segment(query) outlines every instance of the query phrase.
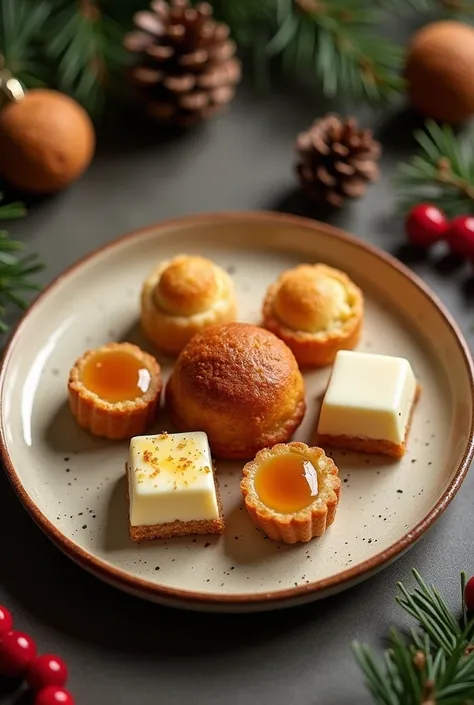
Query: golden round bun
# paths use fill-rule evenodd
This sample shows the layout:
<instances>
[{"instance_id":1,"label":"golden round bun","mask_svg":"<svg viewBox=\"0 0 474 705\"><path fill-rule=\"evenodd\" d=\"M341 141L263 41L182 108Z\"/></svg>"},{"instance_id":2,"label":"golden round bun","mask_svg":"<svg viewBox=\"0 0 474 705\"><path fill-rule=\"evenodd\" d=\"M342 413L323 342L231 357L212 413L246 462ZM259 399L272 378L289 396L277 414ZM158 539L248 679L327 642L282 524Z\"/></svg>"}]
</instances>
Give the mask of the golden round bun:
<instances>
[{"instance_id":1,"label":"golden round bun","mask_svg":"<svg viewBox=\"0 0 474 705\"><path fill-rule=\"evenodd\" d=\"M180 431L201 430L207 433L213 454L221 458L249 458L262 448L289 440L301 422L305 412L304 383L295 358L290 349L270 331L245 323L230 323L207 329L193 338L180 354L166 388L166 397L174 423Z\"/></svg>"},{"instance_id":2,"label":"golden round bun","mask_svg":"<svg viewBox=\"0 0 474 705\"><path fill-rule=\"evenodd\" d=\"M413 37L409 45L405 71L410 97L414 106L427 117L454 124L465 121L474 114L474 28L460 22L446 20L431 23L421 28Z\"/></svg>"},{"instance_id":3,"label":"golden round bun","mask_svg":"<svg viewBox=\"0 0 474 705\"><path fill-rule=\"evenodd\" d=\"M268 288L263 307L263 325L284 341L292 350L299 364L318 367L332 364L339 349L352 349L358 343L363 319L363 294L345 273L323 264L302 264L281 274L277 281Z\"/></svg>"},{"instance_id":4,"label":"golden round bun","mask_svg":"<svg viewBox=\"0 0 474 705\"><path fill-rule=\"evenodd\" d=\"M237 313L236 297L232 280L226 271L211 261L203 257L183 254L161 263L143 283L141 298L141 322L144 333L160 350L170 354L178 354L193 336L207 327L235 320Z\"/></svg>"},{"instance_id":5,"label":"golden round bun","mask_svg":"<svg viewBox=\"0 0 474 705\"><path fill-rule=\"evenodd\" d=\"M215 300L219 290L219 284L215 265L205 258L198 256L180 256L171 261L161 274L154 291L154 300L156 304L169 313L176 316L191 316L209 309Z\"/></svg>"}]
</instances>

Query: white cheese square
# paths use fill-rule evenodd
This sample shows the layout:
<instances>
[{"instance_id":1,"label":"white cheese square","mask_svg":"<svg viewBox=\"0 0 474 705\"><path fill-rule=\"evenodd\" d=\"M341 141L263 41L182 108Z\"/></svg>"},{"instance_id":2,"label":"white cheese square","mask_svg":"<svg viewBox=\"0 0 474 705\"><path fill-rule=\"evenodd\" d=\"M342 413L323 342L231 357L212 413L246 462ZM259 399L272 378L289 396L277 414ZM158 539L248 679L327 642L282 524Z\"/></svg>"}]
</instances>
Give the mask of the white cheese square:
<instances>
[{"instance_id":1,"label":"white cheese square","mask_svg":"<svg viewBox=\"0 0 474 705\"><path fill-rule=\"evenodd\" d=\"M164 433L152 436L139 436L131 439L128 466L129 495L130 505L130 522L132 526L147 526L171 522L178 520L182 522L219 519L219 512L211 456L207 435L203 431L173 434Z\"/></svg>"},{"instance_id":2,"label":"white cheese square","mask_svg":"<svg viewBox=\"0 0 474 705\"><path fill-rule=\"evenodd\" d=\"M405 358L348 351L339 351L336 357L329 384L324 397L318 424L318 433L322 435L361 437L377 440L386 440L398 445L405 440L406 432L416 394L417 383L411 365Z\"/></svg>"}]
</instances>

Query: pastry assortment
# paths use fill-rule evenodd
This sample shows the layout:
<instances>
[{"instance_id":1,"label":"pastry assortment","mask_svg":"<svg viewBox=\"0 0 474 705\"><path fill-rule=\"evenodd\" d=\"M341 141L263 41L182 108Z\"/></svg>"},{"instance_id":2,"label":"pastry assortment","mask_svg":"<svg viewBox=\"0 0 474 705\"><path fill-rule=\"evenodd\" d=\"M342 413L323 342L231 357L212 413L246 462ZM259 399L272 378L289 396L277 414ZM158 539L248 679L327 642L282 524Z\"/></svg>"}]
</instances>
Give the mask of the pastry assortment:
<instances>
[{"instance_id":1,"label":"pastry assortment","mask_svg":"<svg viewBox=\"0 0 474 705\"><path fill-rule=\"evenodd\" d=\"M225 270L203 257L183 254L160 264L144 282L141 295L141 322L144 333L159 350L174 355L179 353L195 334L211 326L235 320L237 315L236 299L232 280Z\"/></svg>"},{"instance_id":2,"label":"pastry assortment","mask_svg":"<svg viewBox=\"0 0 474 705\"><path fill-rule=\"evenodd\" d=\"M282 273L276 282L269 287L263 305L263 325L283 340L292 350L299 364L306 366L322 367L332 364L339 349L353 349L359 341L363 319L364 295L345 273L323 264L304 264Z\"/></svg>"},{"instance_id":3,"label":"pastry assortment","mask_svg":"<svg viewBox=\"0 0 474 705\"><path fill-rule=\"evenodd\" d=\"M304 385L303 378L291 350L278 338L265 329L243 323L232 323L208 329L195 336L180 354L166 388L166 399L174 423L181 432L199 428L207 432L213 455L219 458L251 458L261 449L289 440L302 421L305 411Z\"/></svg>"},{"instance_id":4,"label":"pastry assortment","mask_svg":"<svg viewBox=\"0 0 474 705\"><path fill-rule=\"evenodd\" d=\"M143 331L157 350L177 356L163 396L176 433L166 431L156 434L151 427L158 419L163 386L160 366L154 356L129 343L111 343L85 353L71 368L68 384L70 409L78 424L90 433L113 440L128 439L130 443L126 465L130 538L136 542L197 534L221 534L226 530L217 479L219 464L214 467L212 458L242 460L241 496L250 519L268 538L290 544L306 542L325 533L335 520L341 485L338 468L324 449L333 446L360 453L378 453L400 458L405 453L413 411L421 390L408 359L354 351L362 332L365 299L359 287L343 272L321 263L303 264L282 273L268 289L262 305L262 326L237 321L237 299L230 274L205 257L182 254L159 264L142 285L140 318ZM333 365L317 422L317 447L290 440L306 414L305 385L300 366L316 368Z\"/></svg>"}]
</instances>

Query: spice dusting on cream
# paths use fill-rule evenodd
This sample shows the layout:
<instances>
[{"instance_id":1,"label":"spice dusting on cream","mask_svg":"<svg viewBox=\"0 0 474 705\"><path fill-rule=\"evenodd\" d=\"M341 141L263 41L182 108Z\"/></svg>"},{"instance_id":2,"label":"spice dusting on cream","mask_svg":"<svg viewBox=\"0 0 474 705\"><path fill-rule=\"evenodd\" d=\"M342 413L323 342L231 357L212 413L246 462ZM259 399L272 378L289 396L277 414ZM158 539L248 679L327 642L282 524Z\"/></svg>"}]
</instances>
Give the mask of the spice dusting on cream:
<instances>
[{"instance_id":1,"label":"spice dusting on cream","mask_svg":"<svg viewBox=\"0 0 474 705\"><path fill-rule=\"evenodd\" d=\"M129 470L130 516L132 526L148 525L179 520L186 521L197 519L213 519L219 517L209 445L206 434L201 432L173 434L164 433L154 436L141 436L133 438L130 443Z\"/></svg>"}]
</instances>

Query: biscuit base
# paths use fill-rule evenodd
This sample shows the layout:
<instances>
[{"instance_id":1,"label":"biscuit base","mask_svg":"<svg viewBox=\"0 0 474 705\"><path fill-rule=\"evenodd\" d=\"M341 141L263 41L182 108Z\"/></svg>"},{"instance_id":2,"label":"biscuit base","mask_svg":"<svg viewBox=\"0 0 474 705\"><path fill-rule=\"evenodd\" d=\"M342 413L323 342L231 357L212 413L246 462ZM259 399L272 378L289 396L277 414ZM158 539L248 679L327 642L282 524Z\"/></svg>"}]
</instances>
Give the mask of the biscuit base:
<instances>
[{"instance_id":1,"label":"biscuit base","mask_svg":"<svg viewBox=\"0 0 474 705\"><path fill-rule=\"evenodd\" d=\"M407 447L407 443L412 421L414 409L421 393L421 386L417 385L415 394L405 432L404 440L399 444L393 442L385 439L375 439L367 437L362 437L343 435L317 434L317 441L320 445L369 454L381 454L396 458L400 458L405 455Z\"/></svg>"},{"instance_id":2,"label":"biscuit base","mask_svg":"<svg viewBox=\"0 0 474 705\"><path fill-rule=\"evenodd\" d=\"M138 542L157 539L165 539L180 536L207 534L222 534L225 528L225 524L223 518L212 520L198 520L186 522L181 521L177 521L147 526L140 526L132 527L130 524L130 536L133 541Z\"/></svg>"},{"instance_id":3,"label":"biscuit base","mask_svg":"<svg viewBox=\"0 0 474 705\"><path fill-rule=\"evenodd\" d=\"M146 525L132 526L129 519L129 530L130 538L135 542L140 542L158 539L165 539L182 536L197 535L216 534L221 535L225 529L225 523L223 515L223 510L217 478L214 473L215 488L219 514L218 519L183 521L179 520L151 525ZM129 514L130 517L130 496L127 481L127 499ZM128 476L128 467L126 463L126 473Z\"/></svg>"}]
</instances>

